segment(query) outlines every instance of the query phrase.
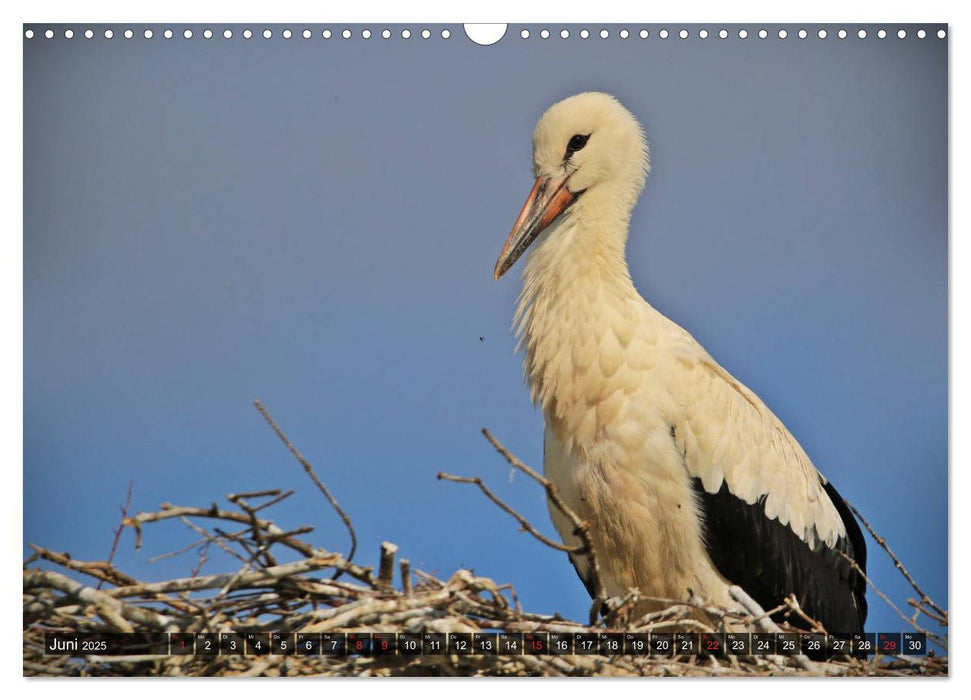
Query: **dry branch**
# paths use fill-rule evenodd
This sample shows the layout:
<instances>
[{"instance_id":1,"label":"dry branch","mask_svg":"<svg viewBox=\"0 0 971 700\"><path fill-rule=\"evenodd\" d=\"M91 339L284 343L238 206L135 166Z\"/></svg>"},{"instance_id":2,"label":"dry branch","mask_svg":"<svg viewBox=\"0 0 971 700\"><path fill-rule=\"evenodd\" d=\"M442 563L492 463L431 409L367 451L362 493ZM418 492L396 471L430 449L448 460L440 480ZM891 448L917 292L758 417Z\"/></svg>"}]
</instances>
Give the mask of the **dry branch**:
<instances>
[{"instance_id":1,"label":"dry branch","mask_svg":"<svg viewBox=\"0 0 971 700\"><path fill-rule=\"evenodd\" d=\"M540 475L522 462L499 442L488 429L483 428L482 433L493 446L507 461L510 465L518 469L543 486L549 500L573 525L573 532L581 541L583 548L577 552L586 556L588 560L590 585L594 592L589 623L594 624L602 604L608 602L598 560L590 531L590 523L583 520L567 506L560 496L556 487L551 481Z\"/></svg>"},{"instance_id":2,"label":"dry branch","mask_svg":"<svg viewBox=\"0 0 971 700\"><path fill-rule=\"evenodd\" d=\"M402 558L400 561L400 574L402 582L402 590L405 595L410 595L412 592L412 588L410 572L410 563L408 559Z\"/></svg>"},{"instance_id":3,"label":"dry branch","mask_svg":"<svg viewBox=\"0 0 971 700\"><path fill-rule=\"evenodd\" d=\"M131 504L133 493L133 480L130 479L125 504L121 508L121 522L114 532L114 535L107 562L109 566L114 558L120 540L121 534L124 529L124 520L127 518ZM97 588L100 589L104 581L103 580L98 583Z\"/></svg>"},{"instance_id":4,"label":"dry branch","mask_svg":"<svg viewBox=\"0 0 971 700\"><path fill-rule=\"evenodd\" d=\"M547 537L540 532L522 515L503 501L490 490L479 477L464 477L453 475L443 472L439 472L436 477L440 480L477 485L486 497L519 522L523 530L529 533L545 545L563 552L574 553L584 552L583 547L574 547L561 544Z\"/></svg>"},{"instance_id":5,"label":"dry branch","mask_svg":"<svg viewBox=\"0 0 971 700\"><path fill-rule=\"evenodd\" d=\"M393 584L394 562L398 547L394 544L389 542L383 542L381 545L381 550L378 581L381 588L385 590L391 590Z\"/></svg>"},{"instance_id":6,"label":"dry branch","mask_svg":"<svg viewBox=\"0 0 971 700\"><path fill-rule=\"evenodd\" d=\"M883 591L878 588L857 563L857 562L844 553L837 551L865 581L870 588L890 607L895 611L902 620L911 626L917 631L926 634L928 639L933 641L944 650L947 650L947 640L917 624L916 619L908 618L903 612Z\"/></svg>"},{"instance_id":7,"label":"dry branch","mask_svg":"<svg viewBox=\"0 0 971 700\"><path fill-rule=\"evenodd\" d=\"M863 516L855 506L848 502L848 506L878 544L889 556L898 570L905 578L911 586L920 596L920 604L912 603L920 612L924 606L929 606L938 614L932 617L940 622L943 626L947 626L948 615L946 610L937 605L921 588L915 581L901 561L891 549L885 539L877 533L871 525Z\"/></svg>"},{"instance_id":8,"label":"dry branch","mask_svg":"<svg viewBox=\"0 0 971 700\"><path fill-rule=\"evenodd\" d=\"M304 458L272 418L261 402L256 400L254 405L287 448L299 462L320 491L330 503L341 518L349 533L351 541L350 551L347 557L349 561L353 559L357 549L357 537L350 518L340 506L337 501L319 478L310 462Z\"/></svg>"}]
</instances>

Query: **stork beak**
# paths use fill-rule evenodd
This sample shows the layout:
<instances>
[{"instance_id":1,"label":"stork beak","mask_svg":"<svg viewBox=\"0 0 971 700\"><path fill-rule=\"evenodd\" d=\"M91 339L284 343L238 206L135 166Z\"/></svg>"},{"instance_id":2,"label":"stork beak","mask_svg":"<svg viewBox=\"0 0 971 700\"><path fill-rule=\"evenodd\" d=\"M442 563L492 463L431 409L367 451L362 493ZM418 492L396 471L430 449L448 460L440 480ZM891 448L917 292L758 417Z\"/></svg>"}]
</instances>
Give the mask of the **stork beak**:
<instances>
[{"instance_id":1,"label":"stork beak","mask_svg":"<svg viewBox=\"0 0 971 700\"><path fill-rule=\"evenodd\" d=\"M501 251L494 270L494 279L498 280L504 273L508 271L540 233L574 202L578 195L571 192L566 185L569 175L557 178L540 177L536 181Z\"/></svg>"}]
</instances>

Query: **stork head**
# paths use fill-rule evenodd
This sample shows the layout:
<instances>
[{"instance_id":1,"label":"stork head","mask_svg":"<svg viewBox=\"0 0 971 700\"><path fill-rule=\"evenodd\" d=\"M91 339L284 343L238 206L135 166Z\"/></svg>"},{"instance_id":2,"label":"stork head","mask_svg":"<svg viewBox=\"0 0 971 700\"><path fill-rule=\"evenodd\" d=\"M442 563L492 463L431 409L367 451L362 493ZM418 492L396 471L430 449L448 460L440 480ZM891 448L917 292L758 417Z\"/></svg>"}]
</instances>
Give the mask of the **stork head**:
<instances>
[{"instance_id":1,"label":"stork head","mask_svg":"<svg viewBox=\"0 0 971 700\"><path fill-rule=\"evenodd\" d=\"M535 183L501 251L494 270L495 280L503 275L550 224L568 214L581 214L584 209L612 210L626 222L645 181L649 167L649 151L644 133L633 115L613 97L604 93L586 92L565 99L551 106L539 120L533 134L533 154Z\"/></svg>"}]
</instances>

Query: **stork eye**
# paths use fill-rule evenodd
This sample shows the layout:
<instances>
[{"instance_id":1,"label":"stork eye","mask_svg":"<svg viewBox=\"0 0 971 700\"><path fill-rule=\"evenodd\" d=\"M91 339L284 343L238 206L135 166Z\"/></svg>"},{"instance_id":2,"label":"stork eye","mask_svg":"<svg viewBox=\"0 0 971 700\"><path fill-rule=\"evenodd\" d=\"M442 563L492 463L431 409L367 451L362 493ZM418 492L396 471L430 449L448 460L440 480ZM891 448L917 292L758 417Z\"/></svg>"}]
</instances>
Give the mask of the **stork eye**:
<instances>
[{"instance_id":1,"label":"stork eye","mask_svg":"<svg viewBox=\"0 0 971 700\"><path fill-rule=\"evenodd\" d=\"M590 135L589 134L585 135L577 134L572 137L569 142L567 148L567 158L573 153L582 149L586 145Z\"/></svg>"}]
</instances>

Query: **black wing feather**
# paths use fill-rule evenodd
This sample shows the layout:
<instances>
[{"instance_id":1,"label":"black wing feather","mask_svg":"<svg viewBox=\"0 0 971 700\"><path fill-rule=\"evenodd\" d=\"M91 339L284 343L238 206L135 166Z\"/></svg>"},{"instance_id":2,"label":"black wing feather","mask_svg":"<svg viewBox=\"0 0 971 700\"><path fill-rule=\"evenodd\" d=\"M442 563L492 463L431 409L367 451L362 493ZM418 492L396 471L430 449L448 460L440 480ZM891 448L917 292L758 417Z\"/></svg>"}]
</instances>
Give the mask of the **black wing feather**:
<instances>
[{"instance_id":1,"label":"black wing feather","mask_svg":"<svg viewBox=\"0 0 971 700\"><path fill-rule=\"evenodd\" d=\"M859 526L838 492L828 483L823 486L845 525L847 536L840 538L832 548L818 540L812 548L787 526L765 515L764 496L751 505L732 494L725 482L717 493L706 493L700 479L694 478L693 485L700 509L706 547L714 565L725 578L744 589L766 610L776 607L789 593L794 593L800 605L809 616L821 622L829 633L862 633L867 613L864 578L838 553L843 552L866 571L866 547ZM790 618L789 623L799 627L802 621Z\"/></svg>"},{"instance_id":2,"label":"black wing feather","mask_svg":"<svg viewBox=\"0 0 971 700\"><path fill-rule=\"evenodd\" d=\"M569 558L578 576L592 599L596 597L597 593L594 587L590 568L588 565L586 574L583 573L574 556L570 553Z\"/></svg>"}]
</instances>

